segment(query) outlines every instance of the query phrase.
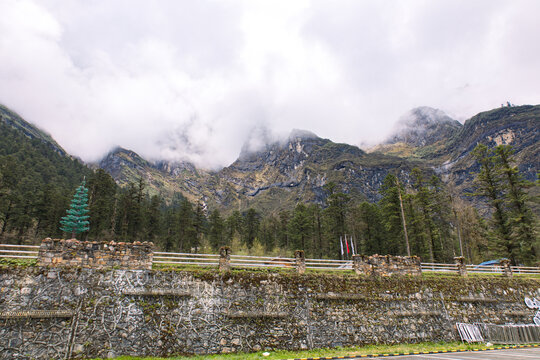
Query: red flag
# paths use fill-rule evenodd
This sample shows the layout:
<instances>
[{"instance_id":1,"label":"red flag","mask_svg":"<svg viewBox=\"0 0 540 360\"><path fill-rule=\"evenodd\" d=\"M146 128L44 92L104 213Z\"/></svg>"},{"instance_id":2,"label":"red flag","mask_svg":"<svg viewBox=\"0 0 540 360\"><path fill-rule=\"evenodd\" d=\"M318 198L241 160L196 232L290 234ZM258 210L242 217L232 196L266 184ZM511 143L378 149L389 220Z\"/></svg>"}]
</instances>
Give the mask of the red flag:
<instances>
[{"instance_id":1,"label":"red flag","mask_svg":"<svg viewBox=\"0 0 540 360\"><path fill-rule=\"evenodd\" d=\"M347 254L349 254L349 246L346 236L345 238L345 242L346 246Z\"/></svg>"}]
</instances>

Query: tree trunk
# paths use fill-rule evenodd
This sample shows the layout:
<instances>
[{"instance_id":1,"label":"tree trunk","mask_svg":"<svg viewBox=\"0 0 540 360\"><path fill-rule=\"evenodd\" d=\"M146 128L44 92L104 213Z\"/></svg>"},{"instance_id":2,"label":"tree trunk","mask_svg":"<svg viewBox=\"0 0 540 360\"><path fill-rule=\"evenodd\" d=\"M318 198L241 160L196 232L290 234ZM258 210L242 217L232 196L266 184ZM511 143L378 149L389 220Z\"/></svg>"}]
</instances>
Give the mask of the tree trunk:
<instances>
[{"instance_id":1,"label":"tree trunk","mask_svg":"<svg viewBox=\"0 0 540 360\"><path fill-rule=\"evenodd\" d=\"M407 256L411 256L410 248L407 230L406 221L404 211L402 198L401 194L400 185L397 176L396 177L396 182L398 193L398 194L400 205L401 216L404 233L405 241L406 242Z\"/></svg>"}]
</instances>

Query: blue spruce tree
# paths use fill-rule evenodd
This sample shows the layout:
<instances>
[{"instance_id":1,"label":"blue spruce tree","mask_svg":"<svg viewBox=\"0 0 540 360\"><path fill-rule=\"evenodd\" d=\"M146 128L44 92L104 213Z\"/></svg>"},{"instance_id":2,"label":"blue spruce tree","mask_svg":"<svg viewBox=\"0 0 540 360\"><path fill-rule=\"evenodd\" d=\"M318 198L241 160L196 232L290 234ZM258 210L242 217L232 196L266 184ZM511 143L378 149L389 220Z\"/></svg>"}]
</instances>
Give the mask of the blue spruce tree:
<instances>
[{"instance_id":1,"label":"blue spruce tree","mask_svg":"<svg viewBox=\"0 0 540 360\"><path fill-rule=\"evenodd\" d=\"M67 233L71 233L71 237L75 238L76 234L88 231L89 230L88 201L88 190L85 186L85 180L83 180L82 184L77 188L76 193L70 204L70 208L66 211L67 215L63 217L60 222L61 226L60 229Z\"/></svg>"}]
</instances>

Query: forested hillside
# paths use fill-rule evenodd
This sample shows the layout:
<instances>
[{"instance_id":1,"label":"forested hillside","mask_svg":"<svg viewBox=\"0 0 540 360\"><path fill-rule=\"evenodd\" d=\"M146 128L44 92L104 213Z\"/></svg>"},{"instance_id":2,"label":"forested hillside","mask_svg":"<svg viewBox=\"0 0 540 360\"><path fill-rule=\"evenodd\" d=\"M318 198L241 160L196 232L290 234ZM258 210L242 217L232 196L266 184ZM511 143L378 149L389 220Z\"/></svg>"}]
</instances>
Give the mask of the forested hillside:
<instances>
[{"instance_id":1,"label":"forested hillside","mask_svg":"<svg viewBox=\"0 0 540 360\"><path fill-rule=\"evenodd\" d=\"M0 148L0 235L1 240L20 243L36 236L59 236L58 224L60 217L64 215L70 197L75 188L85 176L91 175L92 171L78 161L60 154L46 142L39 138L31 138L4 122L0 120L0 131L1 135Z\"/></svg>"}]
</instances>

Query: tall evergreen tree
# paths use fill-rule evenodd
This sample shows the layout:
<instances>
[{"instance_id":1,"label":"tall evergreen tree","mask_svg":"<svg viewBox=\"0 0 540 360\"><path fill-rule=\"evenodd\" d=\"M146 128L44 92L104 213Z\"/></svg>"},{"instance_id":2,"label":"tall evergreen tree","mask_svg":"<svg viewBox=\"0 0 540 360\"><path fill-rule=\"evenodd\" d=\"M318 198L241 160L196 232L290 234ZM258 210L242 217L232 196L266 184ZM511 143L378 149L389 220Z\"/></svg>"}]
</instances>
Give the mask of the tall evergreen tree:
<instances>
[{"instance_id":1,"label":"tall evergreen tree","mask_svg":"<svg viewBox=\"0 0 540 360\"><path fill-rule=\"evenodd\" d=\"M211 246L214 251L217 251L220 246L228 245L225 242L225 238L224 233L225 225L220 213L219 210L215 209L210 214L208 228L209 226L208 235L209 241Z\"/></svg>"},{"instance_id":2,"label":"tall evergreen tree","mask_svg":"<svg viewBox=\"0 0 540 360\"><path fill-rule=\"evenodd\" d=\"M155 195L150 198L150 200L146 207L145 205L144 211L143 222L143 235L144 233L143 239L149 241L155 242L161 234L163 219L163 215L161 209L162 201L160 197Z\"/></svg>"},{"instance_id":3,"label":"tall evergreen tree","mask_svg":"<svg viewBox=\"0 0 540 360\"><path fill-rule=\"evenodd\" d=\"M387 174L379 191L383 196L379 203L384 222L387 237L385 243L386 250L389 254L396 255L402 255L406 253L406 247L404 243L404 236L400 201L397 186L396 176L392 174ZM400 189L401 193L404 193L403 189Z\"/></svg>"},{"instance_id":4,"label":"tall evergreen tree","mask_svg":"<svg viewBox=\"0 0 540 360\"><path fill-rule=\"evenodd\" d=\"M431 263L435 262L435 249L438 236L433 219L433 209L432 211L433 203L432 194L424 180L424 177L420 169L414 168L411 174L414 180L414 188L416 191L416 200L422 219L422 228L429 253L429 259Z\"/></svg>"},{"instance_id":5,"label":"tall evergreen tree","mask_svg":"<svg viewBox=\"0 0 540 360\"><path fill-rule=\"evenodd\" d=\"M323 229L322 212L320 204L312 204L308 206L308 210L312 223L311 227L312 229L312 251L311 255L317 257L322 258L325 253L323 241Z\"/></svg>"},{"instance_id":6,"label":"tall evergreen tree","mask_svg":"<svg viewBox=\"0 0 540 360\"><path fill-rule=\"evenodd\" d=\"M117 186L111 176L102 169L98 169L95 173L91 175L88 182L89 192L89 214L92 219L92 228L89 232L89 237L104 239L112 239L113 235L111 232L111 220L113 216L114 209L115 197L117 190Z\"/></svg>"},{"instance_id":7,"label":"tall evergreen tree","mask_svg":"<svg viewBox=\"0 0 540 360\"><path fill-rule=\"evenodd\" d=\"M87 215L89 211L88 206L88 190L85 186L85 181L83 180L82 184L77 188L76 193L71 201L70 208L66 211L67 215L61 219L60 224L62 225L61 230L67 233L71 233L72 238L75 238L76 234L88 231L89 229L89 216Z\"/></svg>"},{"instance_id":8,"label":"tall evergreen tree","mask_svg":"<svg viewBox=\"0 0 540 360\"><path fill-rule=\"evenodd\" d=\"M243 218L243 223L242 242L246 245L248 249L252 248L255 240L258 235L259 231L260 221L260 214L256 213L258 212L252 208L249 208L246 212Z\"/></svg>"},{"instance_id":9,"label":"tall evergreen tree","mask_svg":"<svg viewBox=\"0 0 540 360\"><path fill-rule=\"evenodd\" d=\"M264 247L265 251L268 253L274 250L279 230L279 225L280 227L279 221L275 216L271 215L261 220L260 231L260 238L261 242Z\"/></svg>"},{"instance_id":10,"label":"tall evergreen tree","mask_svg":"<svg viewBox=\"0 0 540 360\"><path fill-rule=\"evenodd\" d=\"M309 215L307 206L303 204L299 204L294 208L293 216L291 220L288 225L288 230L289 236L292 241L293 246L297 249L301 249L307 252L306 245L306 240L311 236L312 228L312 222Z\"/></svg>"},{"instance_id":11,"label":"tall evergreen tree","mask_svg":"<svg viewBox=\"0 0 540 360\"><path fill-rule=\"evenodd\" d=\"M536 259L535 247L538 237L536 232L534 215L527 205L528 196L525 190L529 185L520 175L517 167L513 165L513 151L510 146L500 145L495 148L496 160L499 166L499 172L505 187L506 193L506 202L509 208L508 215L508 222L511 229L510 237L519 249L515 250L519 253L519 259L526 263L530 263Z\"/></svg>"},{"instance_id":12,"label":"tall evergreen tree","mask_svg":"<svg viewBox=\"0 0 540 360\"><path fill-rule=\"evenodd\" d=\"M494 252L500 256L508 256L515 265L519 256L519 247L511 238L511 230L508 221L508 215L504 206L504 194L496 159L492 151L485 144L478 144L472 152L473 155L480 165L480 170L477 174L474 181L476 187L476 191L473 195L487 198L494 211L493 216L493 220L495 231L491 232L491 245Z\"/></svg>"},{"instance_id":13,"label":"tall evergreen tree","mask_svg":"<svg viewBox=\"0 0 540 360\"><path fill-rule=\"evenodd\" d=\"M225 232L226 240L227 244L232 244L234 239L239 236L240 236L243 231L242 228L242 216L238 210L234 210L232 214L228 216L225 222Z\"/></svg>"},{"instance_id":14,"label":"tall evergreen tree","mask_svg":"<svg viewBox=\"0 0 540 360\"><path fill-rule=\"evenodd\" d=\"M362 202L358 208L358 218L360 221L360 227L357 232L360 236L360 251L365 254L371 255L376 254L385 254L388 252L385 247L385 231L381 216L380 210L377 204L373 204L366 202Z\"/></svg>"},{"instance_id":15,"label":"tall evergreen tree","mask_svg":"<svg viewBox=\"0 0 540 360\"><path fill-rule=\"evenodd\" d=\"M325 225L326 231L329 241L329 250L330 256L335 257L341 256L340 250L339 239L344 237L347 232L346 223L346 219L348 215L350 203L350 195L337 191L337 187L335 183L329 181L324 187L328 195L326 201L327 206L324 212Z\"/></svg>"},{"instance_id":16,"label":"tall evergreen tree","mask_svg":"<svg viewBox=\"0 0 540 360\"><path fill-rule=\"evenodd\" d=\"M288 224L290 217L290 212L286 210L282 210L279 214L279 225L278 240L278 244L281 248L290 249L289 242L288 228Z\"/></svg>"},{"instance_id":17,"label":"tall evergreen tree","mask_svg":"<svg viewBox=\"0 0 540 360\"><path fill-rule=\"evenodd\" d=\"M194 226L194 213L192 204L188 200L184 198L180 203L180 207L177 214L177 242L178 246L177 246L180 251L189 251L198 245L197 238L197 232Z\"/></svg>"}]
</instances>

